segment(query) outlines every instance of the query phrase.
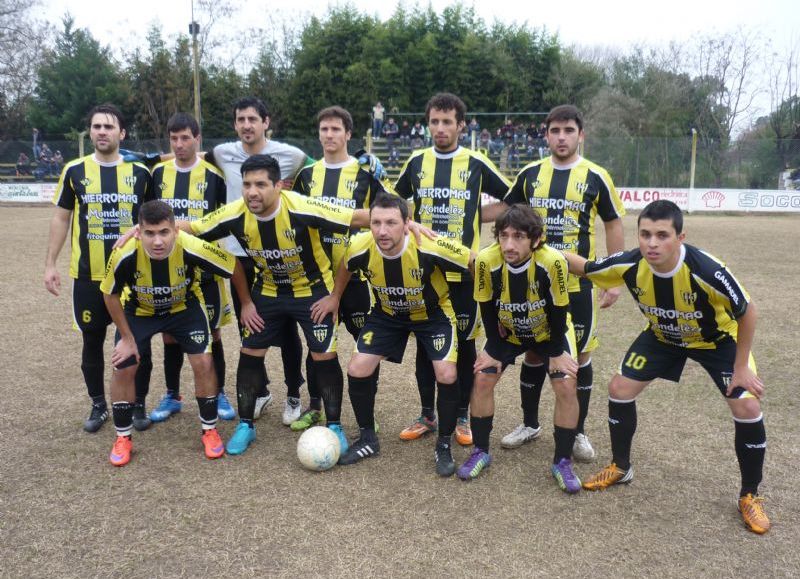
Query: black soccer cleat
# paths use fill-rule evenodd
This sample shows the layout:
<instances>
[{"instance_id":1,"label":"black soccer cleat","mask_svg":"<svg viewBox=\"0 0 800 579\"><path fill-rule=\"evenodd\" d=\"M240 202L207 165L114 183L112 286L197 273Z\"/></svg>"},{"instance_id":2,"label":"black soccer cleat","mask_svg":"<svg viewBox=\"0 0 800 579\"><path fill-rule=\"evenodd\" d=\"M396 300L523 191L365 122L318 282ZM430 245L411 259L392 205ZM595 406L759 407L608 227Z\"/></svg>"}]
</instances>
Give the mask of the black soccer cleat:
<instances>
[{"instance_id":1,"label":"black soccer cleat","mask_svg":"<svg viewBox=\"0 0 800 579\"><path fill-rule=\"evenodd\" d=\"M106 421L109 415L106 403L100 404L93 404L89 417L84 422L83 429L89 433L94 433L98 431Z\"/></svg>"},{"instance_id":2,"label":"black soccer cleat","mask_svg":"<svg viewBox=\"0 0 800 579\"><path fill-rule=\"evenodd\" d=\"M151 426L152 422L145 409L144 403L138 403L133 405L132 413L133 427L138 431L142 431L146 430Z\"/></svg>"},{"instance_id":3,"label":"black soccer cleat","mask_svg":"<svg viewBox=\"0 0 800 579\"><path fill-rule=\"evenodd\" d=\"M356 463L362 460L379 454L380 450L380 445L377 437L368 439L363 436L351 444L347 452L340 456L337 464L348 465Z\"/></svg>"},{"instance_id":4,"label":"black soccer cleat","mask_svg":"<svg viewBox=\"0 0 800 579\"><path fill-rule=\"evenodd\" d=\"M453 475L455 471L455 464L451 450L451 444L450 440L444 439L439 439L436 444L435 453L436 471L439 476L444 477L449 477Z\"/></svg>"}]
</instances>

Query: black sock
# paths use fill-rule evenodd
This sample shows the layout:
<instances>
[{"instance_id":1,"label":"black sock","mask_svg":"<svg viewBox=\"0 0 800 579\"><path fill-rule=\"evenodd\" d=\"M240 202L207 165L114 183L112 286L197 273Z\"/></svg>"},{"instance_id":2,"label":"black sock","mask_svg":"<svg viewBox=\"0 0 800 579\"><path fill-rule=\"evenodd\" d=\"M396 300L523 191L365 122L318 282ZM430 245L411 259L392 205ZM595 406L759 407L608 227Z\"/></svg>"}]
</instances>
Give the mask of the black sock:
<instances>
[{"instance_id":1,"label":"black sock","mask_svg":"<svg viewBox=\"0 0 800 579\"><path fill-rule=\"evenodd\" d=\"M223 344L221 340L212 341L212 359L213 357L214 368L218 383L218 392L222 393L224 390L226 371L226 364Z\"/></svg>"},{"instance_id":2,"label":"black sock","mask_svg":"<svg viewBox=\"0 0 800 579\"><path fill-rule=\"evenodd\" d=\"M135 386L135 400L137 405L144 405L147 396L149 392L149 387L153 368L152 359L152 354L148 343L146 349L142 348L139 353L140 357L139 364L136 371L134 380Z\"/></svg>"},{"instance_id":3,"label":"black sock","mask_svg":"<svg viewBox=\"0 0 800 579\"><path fill-rule=\"evenodd\" d=\"M303 351L297 324L294 320L289 319L284 326L283 342L281 348L281 355L284 371L284 380L287 387L287 396L299 398L300 387L304 382L301 370L303 362L302 355Z\"/></svg>"},{"instance_id":4,"label":"black sock","mask_svg":"<svg viewBox=\"0 0 800 579\"><path fill-rule=\"evenodd\" d=\"M577 396L579 407L579 415L577 429L577 433L583 433L586 418L588 414L593 382L593 369L591 359L585 366L579 367L577 375Z\"/></svg>"},{"instance_id":5,"label":"black sock","mask_svg":"<svg viewBox=\"0 0 800 579\"><path fill-rule=\"evenodd\" d=\"M126 401L122 401L112 403L112 414L115 427L118 436L131 436L133 419L132 414L133 407L131 403Z\"/></svg>"},{"instance_id":6,"label":"black sock","mask_svg":"<svg viewBox=\"0 0 800 579\"><path fill-rule=\"evenodd\" d=\"M460 399L459 398L458 418L466 418L469 416L468 411L469 403L474 382L474 372L473 368L476 360L476 349L474 340L464 340L458 342L457 375L457 381Z\"/></svg>"},{"instance_id":7,"label":"black sock","mask_svg":"<svg viewBox=\"0 0 800 579\"><path fill-rule=\"evenodd\" d=\"M525 427L539 428L538 412L543 385L547 374L544 364L532 365L523 362L520 374L520 393Z\"/></svg>"},{"instance_id":8,"label":"black sock","mask_svg":"<svg viewBox=\"0 0 800 579\"><path fill-rule=\"evenodd\" d=\"M616 401L609 399L609 427L611 439L613 461L621 470L628 470L630 466L630 455L633 437L637 426L636 400L625 402Z\"/></svg>"},{"instance_id":9,"label":"black sock","mask_svg":"<svg viewBox=\"0 0 800 579\"><path fill-rule=\"evenodd\" d=\"M174 343L166 343L164 346L164 371L166 390L173 398L177 399L180 395L180 376L184 361L184 356L180 344ZM212 354L213 352L213 343L212 345Z\"/></svg>"},{"instance_id":10,"label":"black sock","mask_svg":"<svg viewBox=\"0 0 800 579\"><path fill-rule=\"evenodd\" d=\"M740 496L744 496L749 493L755 496L758 492L758 487L761 481L766 449L766 435L763 416L754 422L735 421L735 447L741 475L741 483Z\"/></svg>"},{"instance_id":11,"label":"black sock","mask_svg":"<svg viewBox=\"0 0 800 579\"><path fill-rule=\"evenodd\" d=\"M243 422L248 422L251 424L254 417L256 398L261 390L265 387L264 380L265 376L264 365L264 358L256 356L252 356L241 352L237 372L237 385L236 383L239 416Z\"/></svg>"},{"instance_id":12,"label":"black sock","mask_svg":"<svg viewBox=\"0 0 800 579\"><path fill-rule=\"evenodd\" d=\"M433 410L435 403L436 380L432 362L427 355L423 346L417 340L417 350L415 364L415 375L420 396L421 406L423 410L423 415L433 419ZM429 415L424 414L427 408L431 414Z\"/></svg>"},{"instance_id":13,"label":"black sock","mask_svg":"<svg viewBox=\"0 0 800 579\"><path fill-rule=\"evenodd\" d=\"M95 402L101 398L105 404L104 387L104 353L103 348L106 335L106 328L96 331L84 331L82 334L83 343L81 369L83 374L89 397Z\"/></svg>"},{"instance_id":14,"label":"black sock","mask_svg":"<svg viewBox=\"0 0 800 579\"><path fill-rule=\"evenodd\" d=\"M348 374L348 391L352 407L358 424L361 429L365 429L374 430L374 413L375 395L376 387L374 381L374 375L366 378L360 378L354 377Z\"/></svg>"},{"instance_id":15,"label":"black sock","mask_svg":"<svg viewBox=\"0 0 800 579\"><path fill-rule=\"evenodd\" d=\"M575 428L566 428L558 426L554 426L554 431L553 433L555 445L553 464L557 464L561 459L565 458L569 459L571 456L574 443L577 432Z\"/></svg>"},{"instance_id":16,"label":"black sock","mask_svg":"<svg viewBox=\"0 0 800 579\"><path fill-rule=\"evenodd\" d=\"M487 452L489 451L490 435L493 428L493 414L485 417L470 416L470 420L473 437L474 446Z\"/></svg>"},{"instance_id":17,"label":"black sock","mask_svg":"<svg viewBox=\"0 0 800 579\"><path fill-rule=\"evenodd\" d=\"M322 409L322 401L314 370L313 360L309 352L305 361L308 391L310 399L310 408L317 410Z\"/></svg>"},{"instance_id":18,"label":"black sock","mask_svg":"<svg viewBox=\"0 0 800 579\"><path fill-rule=\"evenodd\" d=\"M322 396L325 409L326 418L328 424L335 424L340 422L342 396L343 392L343 376L338 357L328 360L314 361L314 372L317 383Z\"/></svg>"},{"instance_id":19,"label":"black sock","mask_svg":"<svg viewBox=\"0 0 800 579\"><path fill-rule=\"evenodd\" d=\"M439 435L448 437L452 435L456 425L459 400L459 395L457 383L445 384L437 382L438 391L437 402L437 409L439 416Z\"/></svg>"},{"instance_id":20,"label":"black sock","mask_svg":"<svg viewBox=\"0 0 800 579\"><path fill-rule=\"evenodd\" d=\"M200 418L203 431L210 429L216 428L218 417L218 405L216 396L210 397L198 397L196 398L198 405Z\"/></svg>"}]
</instances>

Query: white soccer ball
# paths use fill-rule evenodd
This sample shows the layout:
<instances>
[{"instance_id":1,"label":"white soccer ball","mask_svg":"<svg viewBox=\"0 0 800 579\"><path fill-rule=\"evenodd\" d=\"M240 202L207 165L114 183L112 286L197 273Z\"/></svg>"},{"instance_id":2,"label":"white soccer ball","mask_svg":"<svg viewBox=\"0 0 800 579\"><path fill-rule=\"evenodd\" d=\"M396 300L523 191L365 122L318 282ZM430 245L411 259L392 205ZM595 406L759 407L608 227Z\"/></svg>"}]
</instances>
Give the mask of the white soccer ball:
<instances>
[{"instance_id":1,"label":"white soccer ball","mask_svg":"<svg viewBox=\"0 0 800 579\"><path fill-rule=\"evenodd\" d=\"M315 426L306 430L298 440L297 449L297 455L300 462L305 468L314 471L323 471L332 468L338 461L340 454L340 443L336 434L327 427Z\"/></svg>"}]
</instances>

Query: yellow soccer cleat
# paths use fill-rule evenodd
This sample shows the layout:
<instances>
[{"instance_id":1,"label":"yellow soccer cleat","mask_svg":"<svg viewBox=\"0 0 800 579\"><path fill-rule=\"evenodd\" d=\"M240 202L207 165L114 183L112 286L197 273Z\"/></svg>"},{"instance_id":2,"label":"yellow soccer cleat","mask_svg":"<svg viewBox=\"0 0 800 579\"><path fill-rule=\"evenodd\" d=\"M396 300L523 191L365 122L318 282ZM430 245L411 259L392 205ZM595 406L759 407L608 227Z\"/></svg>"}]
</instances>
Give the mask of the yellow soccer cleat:
<instances>
[{"instance_id":1,"label":"yellow soccer cleat","mask_svg":"<svg viewBox=\"0 0 800 579\"><path fill-rule=\"evenodd\" d=\"M738 508L748 529L757 534L764 534L770 529L771 524L767 516L764 511L763 505L764 499L761 497L748 494L738 499Z\"/></svg>"},{"instance_id":2,"label":"yellow soccer cleat","mask_svg":"<svg viewBox=\"0 0 800 579\"><path fill-rule=\"evenodd\" d=\"M602 470L593 475L582 483L583 488L589 490L602 490L616 484L626 484L631 482L633 478L633 468L631 467L626 470L619 469L615 463L611 463Z\"/></svg>"}]
</instances>

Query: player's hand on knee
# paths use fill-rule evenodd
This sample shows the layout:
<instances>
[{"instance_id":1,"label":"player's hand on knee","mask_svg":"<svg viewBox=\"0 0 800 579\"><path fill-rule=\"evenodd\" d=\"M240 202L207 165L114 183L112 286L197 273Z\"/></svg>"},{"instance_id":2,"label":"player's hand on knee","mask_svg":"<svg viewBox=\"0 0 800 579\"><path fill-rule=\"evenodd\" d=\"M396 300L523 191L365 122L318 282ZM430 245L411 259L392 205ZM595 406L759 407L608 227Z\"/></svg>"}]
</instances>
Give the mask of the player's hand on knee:
<instances>
[{"instance_id":1,"label":"player's hand on knee","mask_svg":"<svg viewBox=\"0 0 800 579\"><path fill-rule=\"evenodd\" d=\"M44 282L46 289L52 294L58 296L59 292L61 286L60 275L58 271L55 267L46 267L45 271Z\"/></svg>"},{"instance_id":2,"label":"player's hand on knee","mask_svg":"<svg viewBox=\"0 0 800 579\"><path fill-rule=\"evenodd\" d=\"M495 359L484 350L477 354L477 357L473 367L473 372L476 374L485 370L492 369L498 374L502 372L502 363Z\"/></svg>"},{"instance_id":3,"label":"player's hand on knee","mask_svg":"<svg viewBox=\"0 0 800 579\"><path fill-rule=\"evenodd\" d=\"M578 362L566 352L562 352L559 356L549 358L549 374L562 374L569 377L576 378L578 370Z\"/></svg>"},{"instance_id":4,"label":"player's hand on knee","mask_svg":"<svg viewBox=\"0 0 800 579\"><path fill-rule=\"evenodd\" d=\"M261 332L264 327L264 321L258 313L256 309L255 305L252 301L241 306L241 324L245 327L253 334Z\"/></svg>"},{"instance_id":5,"label":"player's hand on knee","mask_svg":"<svg viewBox=\"0 0 800 579\"><path fill-rule=\"evenodd\" d=\"M730 395L735 388L740 387L751 393L754 396L759 399L763 397L765 390L763 382L749 367L735 368L729 385L725 394Z\"/></svg>"},{"instance_id":6,"label":"player's hand on knee","mask_svg":"<svg viewBox=\"0 0 800 579\"><path fill-rule=\"evenodd\" d=\"M621 294L622 290L621 286L619 287L612 288L605 290L601 290L599 294L599 307L603 309L609 307L615 303L618 299Z\"/></svg>"},{"instance_id":7,"label":"player's hand on knee","mask_svg":"<svg viewBox=\"0 0 800 579\"><path fill-rule=\"evenodd\" d=\"M313 303L310 309L312 321L316 324L322 323L329 314L333 315L335 319L338 312L339 304L339 300L335 295L331 294Z\"/></svg>"},{"instance_id":8,"label":"player's hand on knee","mask_svg":"<svg viewBox=\"0 0 800 579\"><path fill-rule=\"evenodd\" d=\"M134 340L129 338L121 338L116 344L112 353L111 361L113 366L117 367L127 360L133 357L136 361L138 363L140 359L138 349Z\"/></svg>"},{"instance_id":9,"label":"player's hand on knee","mask_svg":"<svg viewBox=\"0 0 800 579\"><path fill-rule=\"evenodd\" d=\"M116 249L123 246L129 239L133 237L140 238L140 229L138 224L136 224L123 234L122 234L118 240L114 243L113 248Z\"/></svg>"}]
</instances>

